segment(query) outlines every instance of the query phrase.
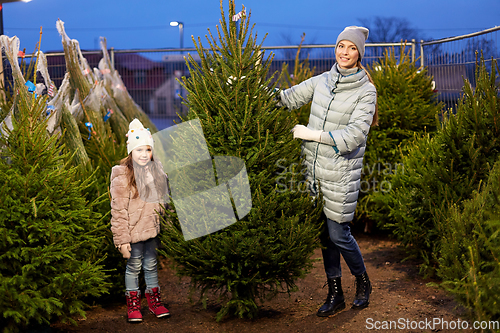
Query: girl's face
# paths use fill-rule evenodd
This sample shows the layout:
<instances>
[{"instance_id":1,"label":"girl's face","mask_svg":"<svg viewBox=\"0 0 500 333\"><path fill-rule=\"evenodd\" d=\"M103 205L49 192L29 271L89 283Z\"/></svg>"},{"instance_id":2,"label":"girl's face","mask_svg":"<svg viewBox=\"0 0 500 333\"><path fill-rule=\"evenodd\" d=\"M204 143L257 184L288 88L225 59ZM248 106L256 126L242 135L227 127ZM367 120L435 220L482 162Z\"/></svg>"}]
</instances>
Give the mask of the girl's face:
<instances>
[{"instance_id":1,"label":"girl's face","mask_svg":"<svg viewBox=\"0 0 500 333\"><path fill-rule=\"evenodd\" d=\"M342 40L337 44L335 51L336 60L339 67L343 69L349 69L355 67L359 58L359 52L355 44L347 40Z\"/></svg>"},{"instance_id":2,"label":"girl's face","mask_svg":"<svg viewBox=\"0 0 500 333\"><path fill-rule=\"evenodd\" d=\"M145 166L151 161L152 157L152 150L151 146L147 145L143 145L145 146L139 146L132 150L132 158L134 162L141 166Z\"/></svg>"}]
</instances>

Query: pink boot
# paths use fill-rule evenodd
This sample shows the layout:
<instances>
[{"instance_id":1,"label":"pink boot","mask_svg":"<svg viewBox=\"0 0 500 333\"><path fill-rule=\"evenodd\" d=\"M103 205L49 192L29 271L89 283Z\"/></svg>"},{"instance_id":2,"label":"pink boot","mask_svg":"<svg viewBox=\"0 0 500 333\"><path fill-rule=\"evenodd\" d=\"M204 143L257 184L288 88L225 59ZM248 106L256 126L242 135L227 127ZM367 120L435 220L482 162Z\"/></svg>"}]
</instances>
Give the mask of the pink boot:
<instances>
[{"instance_id":1,"label":"pink boot","mask_svg":"<svg viewBox=\"0 0 500 333\"><path fill-rule=\"evenodd\" d=\"M127 309L128 318L128 322L142 322L142 315L140 311L140 306L141 308L140 301L140 291L127 291L126 293Z\"/></svg>"},{"instance_id":2,"label":"pink boot","mask_svg":"<svg viewBox=\"0 0 500 333\"><path fill-rule=\"evenodd\" d=\"M158 318L167 317L171 315L169 311L161 302L160 290L159 286L154 288L145 290L145 294L148 302L149 310Z\"/></svg>"}]
</instances>

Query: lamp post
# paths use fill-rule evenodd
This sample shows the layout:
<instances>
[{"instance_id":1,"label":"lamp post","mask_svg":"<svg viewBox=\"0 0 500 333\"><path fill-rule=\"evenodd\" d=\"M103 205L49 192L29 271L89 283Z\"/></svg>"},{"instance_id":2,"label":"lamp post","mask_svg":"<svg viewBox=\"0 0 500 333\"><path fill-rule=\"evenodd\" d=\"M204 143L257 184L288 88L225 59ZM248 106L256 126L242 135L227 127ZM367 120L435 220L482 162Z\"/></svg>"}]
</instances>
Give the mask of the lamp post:
<instances>
[{"instance_id":1,"label":"lamp post","mask_svg":"<svg viewBox=\"0 0 500 333\"><path fill-rule=\"evenodd\" d=\"M171 23L170 21L170 26L174 26L173 27L177 26L179 27L180 43L180 49L183 49L183 37L184 23L182 22L176 21L172 21ZM182 54L182 51L181 52Z\"/></svg>"}]
</instances>

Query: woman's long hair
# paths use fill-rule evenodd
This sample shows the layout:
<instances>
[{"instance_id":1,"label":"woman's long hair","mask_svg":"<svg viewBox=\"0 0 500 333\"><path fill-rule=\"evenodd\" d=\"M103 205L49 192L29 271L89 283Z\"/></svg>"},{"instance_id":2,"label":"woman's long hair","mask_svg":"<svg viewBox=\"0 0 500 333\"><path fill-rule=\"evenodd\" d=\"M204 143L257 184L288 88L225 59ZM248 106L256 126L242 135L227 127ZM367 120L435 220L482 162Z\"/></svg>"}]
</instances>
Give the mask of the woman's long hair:
<instances>
[{"instance_id":1,"label":"woman's long hair","mask_svg":"<svg viewBox=\"0 0 500 333\"><path fill-rule=\"evenodd\" d=\"M364 66L361 64L361 60L359 58L357 62L357 67L361 69L365 70L365 71L370 82L375 86L375 84L371 76ZM376 100L375 107L375 111L372 122L371 126L378 126L378 103Z\"/></svg>"},{"instance_id":2,"label":"woman's long hair","mask_svg":"<svg viewBox=\"0 0 500 333\"><path fill-rule=\"evenodd\" d=\"M120 161L120 165L126 166L126 169L129 187L134 193L132 198L136 199L139 195L139 188L144 191L144 198L149 198L152 190L146 183L146 166L142 167L135 164L135 168L131 152L128 156ZM147 165L153 177L154 186L157 193L158 199L165 199L165 196L168 195L168 187L167 180L160 164L154 161L154 156ZM136 179L140 182L137 185Z\"/></svg>"}]
</instances>

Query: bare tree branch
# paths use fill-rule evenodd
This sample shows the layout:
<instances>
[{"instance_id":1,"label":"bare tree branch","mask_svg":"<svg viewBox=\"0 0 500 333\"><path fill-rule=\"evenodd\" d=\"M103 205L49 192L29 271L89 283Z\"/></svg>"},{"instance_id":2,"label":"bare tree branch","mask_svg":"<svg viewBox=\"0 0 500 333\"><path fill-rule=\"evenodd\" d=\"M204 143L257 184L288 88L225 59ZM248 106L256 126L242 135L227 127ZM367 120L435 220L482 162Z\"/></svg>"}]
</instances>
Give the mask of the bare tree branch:
<instances>
[{"instance_id":1,"label":"bare tree branch","mask_svg":"<svg viewBox=\"0 0 500 333\"><path fill-rule=\"evenodd\" d=\"M412 27L409 21L403 18L393 17L386 17L376 16L373 18L368 18L358 19L361 24L370 30L368 41L373 43L382 42L399 42L414 39L418 40L423 38L423 37L418 29Z\"/></svg>"}]
</instances>

